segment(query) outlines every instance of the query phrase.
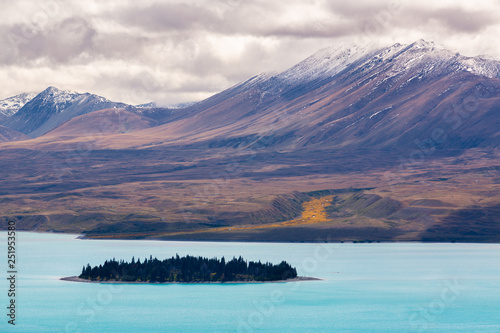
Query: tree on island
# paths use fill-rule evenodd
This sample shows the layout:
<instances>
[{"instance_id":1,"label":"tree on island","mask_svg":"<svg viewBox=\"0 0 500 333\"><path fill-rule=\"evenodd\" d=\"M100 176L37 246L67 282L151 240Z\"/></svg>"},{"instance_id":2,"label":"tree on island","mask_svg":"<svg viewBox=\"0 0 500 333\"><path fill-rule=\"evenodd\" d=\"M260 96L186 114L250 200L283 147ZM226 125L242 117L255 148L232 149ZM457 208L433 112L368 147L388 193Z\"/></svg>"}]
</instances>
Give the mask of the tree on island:
<instances>
[{"instance_id":1,"label":"tree on island","mask_svg":"<svg viewBox=\"0 0 500 333\"><path fill-rule=\"evenodd\" d=\"M151 256L143 261L137 260L133 257L130 263L122 260L118 261L114 259L105 261L103 265L92 267L88 264L83 268L79 278L95 281L151 282L206 282L255 281L276 281L297 278L297 270L284 261L276 266L268 262L264 264L260 262L245 261L241 256L226 262L224 256L220 259L189 256L182 257L176 256L161 261Z\"/></svg>"}]
</instances>

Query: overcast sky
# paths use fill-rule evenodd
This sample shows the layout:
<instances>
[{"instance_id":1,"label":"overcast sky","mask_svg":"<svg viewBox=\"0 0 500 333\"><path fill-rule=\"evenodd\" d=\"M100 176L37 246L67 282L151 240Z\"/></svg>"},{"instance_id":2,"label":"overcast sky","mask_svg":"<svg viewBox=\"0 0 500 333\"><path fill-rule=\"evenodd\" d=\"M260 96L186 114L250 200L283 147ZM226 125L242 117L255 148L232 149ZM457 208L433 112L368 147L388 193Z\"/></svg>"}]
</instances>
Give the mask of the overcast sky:
<instances>
[{"instance_id":1,"label":"overcast sky","mask_svg":"<svg viewBox=\"0 0 500 333\"><path fill-rule=\"evenodd\" d=\"M64 89L95 93L115 101L134 104L156 101L163 104L200 100L261 72L282 71L324 47L349 42L364 44L372 42L391 45L397 42L410 43L421 38L435 42L470 56L487 54L500 59L500 0L465 1L457 0L375 0L342 1L334 0L207 0L191 1L169 0L165 1L111 0L0 0L0 99L24 92L39 92L51 85Z\"/></svg>"}]
</instances>

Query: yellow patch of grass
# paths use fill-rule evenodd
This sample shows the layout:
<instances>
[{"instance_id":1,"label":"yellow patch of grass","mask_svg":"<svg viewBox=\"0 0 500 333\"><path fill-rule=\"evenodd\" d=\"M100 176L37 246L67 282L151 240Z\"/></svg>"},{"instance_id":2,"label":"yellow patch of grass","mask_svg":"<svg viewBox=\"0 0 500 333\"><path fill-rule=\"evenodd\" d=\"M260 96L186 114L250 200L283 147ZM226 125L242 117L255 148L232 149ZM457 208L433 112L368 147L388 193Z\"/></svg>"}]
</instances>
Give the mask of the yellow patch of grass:
<instances>
[{"instance_id":1,"label":"yellow patch of grass","mask_svg":"<svg viewBox=\"0 0 500 333\"><path fill-rule=\"evenodd\" d=\"M320 198L315 198L307 202L303 203L304 210L301 217L296 219L279 223L268 224L259 226L230 227L228 227L213 229L210 231L227 231L244 230L255 229L274 228L287 226L300 225L320 223L328 221L327 214L325 208L330 205L333 198L333 196L327 196Z\"/></svg>"},{"instance_id":2,"label":"yellow patch of grass","mask_svg":"<svg viewBox=\"0 0 500 333\"><path fill-rule=\"evenodd\" d=\"M331 205L331 202L334 196L327 196L319 198L315 198L302 204L304 209L301 217L293 220L277 223L255 226L226 227L206 229L193 231L181 232L165 233L158 236L167 236L185 234L192 234L208 232L212 233L217 232L228 232L246 230L273 228L277 228L281 227L299 225L314 224L329 221L325 208Z\"/></svg>"}]
</instances>

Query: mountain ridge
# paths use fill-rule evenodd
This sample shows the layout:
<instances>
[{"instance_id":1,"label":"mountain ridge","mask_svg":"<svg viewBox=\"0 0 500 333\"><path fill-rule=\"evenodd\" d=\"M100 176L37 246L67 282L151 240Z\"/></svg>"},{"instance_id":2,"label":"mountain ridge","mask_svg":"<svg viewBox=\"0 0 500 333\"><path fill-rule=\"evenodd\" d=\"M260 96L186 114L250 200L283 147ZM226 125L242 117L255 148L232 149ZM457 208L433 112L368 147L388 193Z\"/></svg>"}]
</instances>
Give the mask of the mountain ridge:
<instances>
[{"instance_id":1,"label":"mountain ridge","mask_svg":"<svg viewBox=\"0 0 500 333\"><path fill-rule=\"evenodd\" d=\"M10 117L20 110L23 106L37 95L37 93L23 93L18 95L7 98L0 101L0 123L4 119Z\"/></svg>"},{"instance_id":2,"label":"mountain ridge","mask_svg":"<svg viewBox=\"0 0 500 333\"><path fill-rule=\"evenodd\" d=\"M6 120L3 125L32 137L35 137L44 134L66 121L74 117L97 110L115 107L127 107L128 105L121 103L115 103L103 97L88 93L83 94L59 89L52 86L50 86L28 102L17 112Z\"/></svg>"},{"instance_id":3,"label":"mountain ridge","mask_svg":"<svg viewBox=\"0 0 500 333\"><path fill-rule=\"evenodd\" d=\"M491 108L498 96L498 82L496 78L485 78L473 73L462 65L470 58L458 58L457 54L449 51L438 50L430 43L420 41L409 45L396 44L388 48L367 53L345 62L343 69L330 76L329 67L316 60L325 56L324 51L310 57L303 62L280 74L260 74L184 110L180 116L165 118L160 126L151 129L150 133L159 139L167 132L165 144L169 144L172 136L188 141L219 141L228 139L232 142L251 136L261 137L278 136L285 139L292 146L303 146L331 139L327 146L363 145L389 148L395 144L400 148L415 140L418 136L431 137L433 128L417 130L411 126L421 127L418 123L431 115L438 125L432 125L448 132L451 127L449 118L457 118L448 114L453 105L462 104L464 99L480 95L477 115L474 111L463 118L463 128L475 122L483 122L488 130L484 133L494 140L487 145L496 144L496 129L486 123L497 124L498 120ZM396 127L403 136L412 132L413 138L399 138L396 132L383 143L384 129L394 133L393 123L400 123ZM306 81L297 83L296 77L300 77L304 72L303 68L312 63L319 64L319 68L306 68ZM379 135L377 139L364 140L363 132L372 130L371 136ZM499 62L492 60L488 68L500 68ZM419 58L410 66L406 66L411 57ZM320 125L317 129L309 130L313 123ZM464 142L477 140L473 138L464 138ZM295 76L291 73L294 68L298 70ZM483 103L489 110L482 110ZM480 65L477 73L485 66ZM294 136L294 130L300 137ZM207 134L204 140L203 133Z\"/></svg>"},{"instance_id":4,"label":"mountain ridge","mask_svg":"<svg viewBox=\"0 0 500 333\"><path fill-rule=\"evenodd\" d=\"M4 126L0 125L0 143L3 142L21 141L30 139L30 138L22 133L16 131Z\"/></svg>"}]
</instances>

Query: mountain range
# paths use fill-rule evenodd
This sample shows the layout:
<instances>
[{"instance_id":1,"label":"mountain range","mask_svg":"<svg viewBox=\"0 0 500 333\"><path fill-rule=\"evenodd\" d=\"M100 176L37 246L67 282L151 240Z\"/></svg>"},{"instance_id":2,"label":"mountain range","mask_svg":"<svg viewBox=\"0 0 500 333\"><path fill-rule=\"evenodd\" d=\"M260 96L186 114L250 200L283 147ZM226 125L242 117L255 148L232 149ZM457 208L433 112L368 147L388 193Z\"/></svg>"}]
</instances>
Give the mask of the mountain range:
<instances>
[{"instance_id":1,"label":"mountain range","mask_svg":"<svg viewBox=\"0 0 500 333\"><path fill-rule=\"evenodd\" d=\"M73 93L50 87L36 96L24 94L0 102L0 148L6 177L0 183L4 203L4 216L18 216L28 229L85 232L89 234L193 239L312 240L323 230L332 230L336 240L366 237L384 240L497 240L500 218L498 147L500 143L500 62L482 57L466 57L429 42L420 40L411 44L397 44L382 48L355 45L325 48L282 73L262 73L198 103L165 108L151 104L134 106L113 102L97 95ZM266 229L262 225L298 218L321 191L329 200L326 221L290 224ZM7 167L22 160L32 161L18 170ZM83 153L74 154L82 146L87 147ZM480 216L471 223L470 213ZM21 179L17 186L8 179Z\"/></svg>"},{"instance_id":2,"label":"mountain range","mask_svg":"<svg viewBox=\"0 0 500 333\"><path fill-rule=\"evenodd\" d=\"M10 116L1 125L32 137L43 135L75 117L103 109L120 108L157 121L158 128L151 131L156 140L167 134L162 143L167 145L174 133L175 141L193 136L199 141L202 133L209 136L201 139L213 145L233 144L245 138L270 137L265 139L281 146L302 147L313 145L389 148L405 148L420 137L430 138L435 130L453 130L453 137L444 144L466 148L498 145L496 108L498 95L497 80L500 76L500 62L481 58L468 58L421 40L409 45L396 44L388 48L378 49L362 48L356 46L324 49L281 74L261 74L210 98L187 108L158 109L154 104L138 107L112 102L98 95L73 93L50 87L31 100L14 113L11 107ZM482 103L475 111L455 111L456 106L471 98L470 103ZM457 129L457 117L462 119ZM21 98L24 94L4 101Z\"/></svg>"}]
</instances>

